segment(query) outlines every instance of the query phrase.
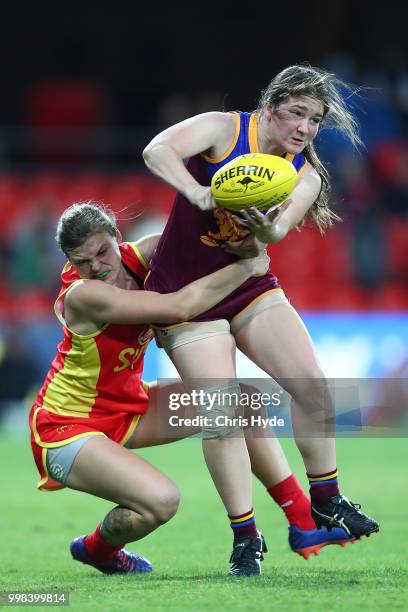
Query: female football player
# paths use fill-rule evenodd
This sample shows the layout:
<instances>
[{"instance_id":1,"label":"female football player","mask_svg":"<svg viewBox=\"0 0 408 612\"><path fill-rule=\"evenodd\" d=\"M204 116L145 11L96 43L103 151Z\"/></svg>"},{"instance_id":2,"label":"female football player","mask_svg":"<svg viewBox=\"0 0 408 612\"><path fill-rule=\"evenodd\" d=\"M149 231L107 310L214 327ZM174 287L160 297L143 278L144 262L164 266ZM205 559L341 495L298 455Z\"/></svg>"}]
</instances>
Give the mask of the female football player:
<instances>
[{"instance_id":1,"label":"female football player","mask_svg":"<svg viewBox=\"0 0 408 612\"><path fill-rule=\"evenodd\" d=\"M168 411L158 411L155 388L148 390L141 380L144 353L152 334L149 324L153 321L167 323L187 320L212 307L253 275L262 276L267 271L269 260L263 248L255 258L241 259L166 296L150 291L141 291L147 271L147 264L157 243L157 237L142 239L138 245L122 242L113 216L102 207L91 203L81 203L69 207L60 218L57 231L57 241L69 261L62 271L62 286L55 304L55 313L62 325L64 337L30 414L31 440L35 460L41 476L39 489L52 490L67 486L111 501L117 504L92 534L78 538L71 543L71 553L75 559L91 565L105 573L150 572L152 567L147 560L123 549L124 544L142 538L175 515L179 499L178 489L166 476L143 459L128 450L165 442L159 422L168 418ZM172 434L172 439L195 433L181 428Z\"/></svg>"},{"instance_id":2,"label":"female football player","mask_svg":"<svg viewBox=\"0 0 408 612\"><path fill-rule=\"evenodd\" d=\"M322 232L338 218L328 205L330 182L328 174L312 145L322 123L338 128L356 147L359 143L355 119L347 108L343 94L348 88L332 74L309 66L295 65L287 68L274 77L260 97L258 108L253 112L211 112L193 117L173 126L156 136L145 149L144 158L148 168L178 191L171 214L151 264L151 272L146 285L149 289L166 293L176 290L188 283L235 260L235 248L230 241L257 240L273 245L284 238L291 230L310 218ZM157 327L157 334L187 386L191 379L208 379L208 388L222 393L239 392L239 385L233 382L235 375L235 347L239 349L278 382L292 396L292 423L297 445L302 455L309 480L313 517L316 524L341 527L351 536L359 537L378 530L378 523L364 514L339 491L331 404L326 381L304 324L288 301L275 276L269 272L261 277L250 279L215 307L190 320L190 326ZM231 573L256 573L262 545L257 533L252 505L250 460L244 438L233 428L226 430L215 429L203 431L203 446L206 462L229 515L234 534L234 544ZM283 156L292 163L299 175L299 181L289 201L263 215L254 208L239 217L217 207L209 187L212 175L231 159L251 151ZM258 466L267 461L269 440L265 438ZM214 409L221 414L225 407L217 405ZM222 379L225 383L215 383L212 379Z\"/></svg>"}]
</instances>

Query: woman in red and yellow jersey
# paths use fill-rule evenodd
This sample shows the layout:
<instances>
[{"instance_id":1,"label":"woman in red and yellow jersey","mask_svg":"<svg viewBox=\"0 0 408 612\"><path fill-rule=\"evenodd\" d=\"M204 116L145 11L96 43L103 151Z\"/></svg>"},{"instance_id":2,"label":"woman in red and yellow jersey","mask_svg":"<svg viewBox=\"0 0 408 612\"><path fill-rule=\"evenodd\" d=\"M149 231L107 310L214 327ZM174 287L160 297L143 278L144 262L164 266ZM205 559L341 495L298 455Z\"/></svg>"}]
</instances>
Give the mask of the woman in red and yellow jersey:
<instances>
[{"instance_id":1,"label":"woman in red and yellow jersey","mask_svg":"<svg viewBox=\"0 0 408 612\"><path fill-rule=\"evenodd\" d=\"M98 496L118 504L105 518L93 534L78 538L70 545L73 557L106 573L151 572L149 561L122 549L124 544L141 538L172 517L176 511L179 499L178 489L166 476L143 459L127 449L165 443L160 427L154 388L149 393L141 378L144 352L152 334L148 323L155 321L165 323L188 320L214 305L253 275L263 275L268 267L268 258L263 251L255 258L243 259L195 282L176 292L166 295L142 290L149 260L157 243L158 236L145 239L138 244L122 243L113 215L101 206L88 202L73 205L64 212L58 224L57 240L68 261L62 272L62 286L55 304L55 312L62 325L64 336L30 414L31 440L35 460L41 475L40 489L53 490L65 486ZM181 427L179 438L187 433Z\"/></svg>"}]
</instances>

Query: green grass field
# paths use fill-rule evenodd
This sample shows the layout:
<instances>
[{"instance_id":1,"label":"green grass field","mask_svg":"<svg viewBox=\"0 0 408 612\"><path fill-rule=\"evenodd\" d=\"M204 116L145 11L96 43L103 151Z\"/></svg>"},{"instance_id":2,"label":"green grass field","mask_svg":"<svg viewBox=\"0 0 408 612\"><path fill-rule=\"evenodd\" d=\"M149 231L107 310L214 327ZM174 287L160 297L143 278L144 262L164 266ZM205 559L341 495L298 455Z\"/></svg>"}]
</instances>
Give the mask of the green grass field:
<instances>
[{"instance_id":1,"label":"green grass field","mask_svg":"<svg viewBox=\"0 0 408 612\"><path fill-rule=\"evenodd\" d=\"M149 558L154 563L154 572L148 576L132 577L107 577L70 559L68 546L71 539L93 529L110 507L109 503L67 490L54 493L40 493L35 488L37 477L29 446L22 438L0 436L0 457L2 469L0 590L46 591L51 590L69 590L71 609L116 611L129 610L322 610L331 607L337 611L354 609L371 610L408 609L407 518L408 497L407 478L407 441L403 439L340 440L337 444L343 489L351 499L364 503L364 508L381 522L381 532L343 549L337 546L328 547L307 562L290 551L287 544L287 530L285 518L259 484L255 484L255 505L258 526L263 530L269 547L263 566L263 576L258 579L233 579L225 577L232 538L226 516L203 463L200 443L197 439L144 451L143 455L177 482L182 492L182 504L176 517L145 540L129 546ZM305 484L299 456L291 440L285 440L284 444L295 470Z\"/></svg>"}]
</instances>

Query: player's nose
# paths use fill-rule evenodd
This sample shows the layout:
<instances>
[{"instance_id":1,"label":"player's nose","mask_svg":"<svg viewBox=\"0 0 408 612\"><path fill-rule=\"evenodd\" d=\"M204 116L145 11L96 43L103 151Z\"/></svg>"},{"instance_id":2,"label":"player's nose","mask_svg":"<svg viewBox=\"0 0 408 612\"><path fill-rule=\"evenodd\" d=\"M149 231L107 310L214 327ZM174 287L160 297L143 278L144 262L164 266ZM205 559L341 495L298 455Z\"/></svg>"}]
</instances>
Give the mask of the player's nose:
<instances>
[{"instance_id":1,"label":"player's nose","mask_svg":"<svg viewBox=\"0 0 408 612\"><path fill-rule=\"evenodd\" d=\"M90 265L91 273L94 275L98 274L100 272L101 266L100 262L97 260L92 260Z\"/></svg>"},{"instance_id":2,"label":"player's nose","mask_svg":"<svg viewBox=\"0 0 408 612\"><path fill-rule=\"evenodd\" d=\"M299 133L306 134L308 130L308 122L307 118L303 118L305 119L300 120L298 124L297 129Z\"/></svg>"}]
</instances>

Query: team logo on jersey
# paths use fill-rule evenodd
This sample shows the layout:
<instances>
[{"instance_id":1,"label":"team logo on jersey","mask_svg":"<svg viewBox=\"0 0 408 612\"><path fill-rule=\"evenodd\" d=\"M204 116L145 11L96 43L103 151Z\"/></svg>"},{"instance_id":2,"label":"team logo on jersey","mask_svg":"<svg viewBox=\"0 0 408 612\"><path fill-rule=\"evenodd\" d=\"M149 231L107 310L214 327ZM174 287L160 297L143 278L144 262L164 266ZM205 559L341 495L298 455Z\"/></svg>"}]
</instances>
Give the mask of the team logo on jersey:
<instances>
[{"instance_id":1,"label":"team logo on jersey","mask_svg":"<svg viewBox=\"0 0 408 612\"><path fill-rule=\"evenodd\" d=\"M139 344L142 345L147 344L153 337L153 333L152 328L148 327L143 329L141 333L139 334L138 339Z\"/></svg>"},{"instance_id":2,"label":"team logo on jersey","mask_svg":"<svg viewBox=\"0 0 408 612\"><path fill-rule=\"evenodd\" d=\"M144 347L132 348L134 347L127 347L121 351L118 355L118 360L120 363L114 367L114 372L117 373L129 368L133 370L134 367L139 358L143 355Z\"/></svg>"},{"instance_id":3,"label":"team logo on jersey","mask_svg":"<svg viewBox=\"0 0 408 612\"><path fill-rule=\"evenodd\" d=\"M233 219L233 213L225 209L213 210L214 217L219 230L218 232L207 231L207 234L200 236L200 241L207 246L212 247L217 247L227 241L238 241L243 239L247 235L247 231L239 226Z\"/></svg>"},{"instance_id":4,"label":"team logo on jersey","mask_svg":"<svg viewBox=\"0 0 408 612\"><path fill-rule=\"evenodd\" d=\"M67 425L63 425L56 428L56 430L58 434L62 434L71 430L76 426L73 424L69 424Z\"/></svg>"},{"instance_id":5,"label":"team logo on jersey","mask_svg":"<svg viewBox=\"0 0 408 612\"><path fill-rule=\"evenodd\" d=\"M120 372L128 368L132 370L137 366L137 362L142 358L146 350L149 341L153 336L152 331L148 328L150 334L147 338L144 344L142 344L136 348L132 347L127 347L121 350L118 355L117 359L119 363L115 366L113 371L116 373Z\"/></svg>"}]
</instances>

